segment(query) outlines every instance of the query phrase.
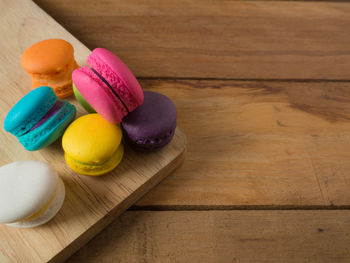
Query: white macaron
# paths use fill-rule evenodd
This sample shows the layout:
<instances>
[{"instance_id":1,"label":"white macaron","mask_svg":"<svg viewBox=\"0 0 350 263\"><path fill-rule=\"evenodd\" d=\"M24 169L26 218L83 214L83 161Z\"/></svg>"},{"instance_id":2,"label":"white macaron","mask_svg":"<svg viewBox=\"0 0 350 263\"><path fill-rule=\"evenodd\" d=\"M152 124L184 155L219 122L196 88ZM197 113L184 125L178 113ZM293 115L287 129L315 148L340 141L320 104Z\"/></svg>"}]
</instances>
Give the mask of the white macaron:
<instances>
[{"instance_id":1,"label":"white macaron","mask_svg":"<svg viewBox=\"0 0 350 263\"><path fill-rule=\"evenodd\" d=\"M63 205L65 194L65 189L64 184L57 174L48 164L37 161L24 161L20 162L14 162L0 167L0 222L14 227L23 228L35 227L43 224L53 218Z\"/></svg>"}]
</instances>

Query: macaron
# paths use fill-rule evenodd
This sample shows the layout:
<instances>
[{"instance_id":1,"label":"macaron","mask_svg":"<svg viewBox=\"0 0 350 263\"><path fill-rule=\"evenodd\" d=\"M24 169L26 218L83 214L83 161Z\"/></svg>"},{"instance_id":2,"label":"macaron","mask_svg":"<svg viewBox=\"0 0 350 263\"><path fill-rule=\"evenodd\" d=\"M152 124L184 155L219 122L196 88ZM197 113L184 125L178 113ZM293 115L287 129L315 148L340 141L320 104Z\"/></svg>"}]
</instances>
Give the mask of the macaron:
<instances>
[{"instance_id":1,"label":"macaron","mask_svg":"<svg viewBox=\"0 0 350 263\"><path fill-rule=\"evenodd\" d=\"M167 97L159 93L148 91L144 91L144 103L123 119L121 126L123 131L125 142L130 145L133 149L141 151L153 151L161 148L168 144L172 139L175 133L177 114L176 109L172 101Z\"/></svg>"},{"instance_id":2,"label":"macaron","mask_svg":"<svg viewBox=\"0 0 350 263\"><path fill-rule=\"evenodd\" d=\"M47 222L55 216L62 206L65 196L65 189L63 181L59 178L57 174L48 164L37 161L23 161L21 162L14 162L0 167L0 223L19 228L27 228L39 226Z\"/></svg>"},{"instance_id":3,"label":"macaron","mask_svg":"<svg viewBox=\"0 0 350 263\"><path fill-rule=\"evenodd\" d=\"M36 88L40 86L48 86L52 87L58 98L63 98L72 95L73 93L71 76L74 69L79 68L74 58L74 49L70 43L61 39L48 39L36 43L25 50L21 58L21 64L30 76L32 80L32 87Z\"/></svg>"},{"instance_id":4,"label":"macaron","mask_svg":"<svg viewBox=\"0 0 350 263\"><path fill-rule=\"evenodd\" d=\"M16 137L26 150L32 151L41 149L49 145L58 139L63 133L66 127L74 120L76 112L75 107L66 100L59 100L51 88L46 86L43 86L33 90L27 94L19 101L14 105L7 115L4 121L4 127L6 131L11 133Z\"/></svg>"},{"instance_id":5,"label":"macaron","mask_svg":"<svg viewBox=\"0 0 350 263\"><path fill-rule=\"evenodd\" d=\"M75 86L73 83L73 91L75 96L78 101L88 113L96 113L96 112L92 107L84 98Z\"/></svg>"},{"instance_id":6,"label":"macaron","mask_svg":"<svg viewBox=\"0 0 350 263\"><path fill-rule=\"evenodd\" d=\"M142 89L135 77L129 69L118 57L108 50L101 48L97 48L87 57L87 62L91 67L86 66L74 70L72 76L73 83L81 95L91 107L105 119L113 124L120 123L126 115L137 107L142 104L144 98ZM77 99L81 102L78 95Z\"/></svg>"},{"instance_id":7,"label":"macaron","mask_svg":"<svg viewBox=\"0 0 350 263\"><path fill-rule=\"evenodd\" d=\"M78 174L95 176L107 173L114 169L121 162L124 152L124 148L121 142L122 138L122 133L120 127L117 125L112 124L104 119L98 114L95 113L82 116L71 123L65 132L62 139L62 144L65 154L65 159L69 167Z\"/></svg>"}]
</instances>

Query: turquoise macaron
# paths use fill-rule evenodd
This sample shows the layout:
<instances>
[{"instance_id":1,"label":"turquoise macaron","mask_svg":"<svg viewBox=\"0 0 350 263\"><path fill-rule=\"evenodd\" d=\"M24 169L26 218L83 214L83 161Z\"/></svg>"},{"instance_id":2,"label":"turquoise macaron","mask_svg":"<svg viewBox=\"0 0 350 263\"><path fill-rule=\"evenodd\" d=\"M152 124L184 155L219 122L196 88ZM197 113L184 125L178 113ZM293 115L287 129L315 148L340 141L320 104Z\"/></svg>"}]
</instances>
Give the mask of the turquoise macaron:
<instances>
[{"instance_id":1,"label":"turquoise macaron","mask_svg":"<svg viewBox=\"0 0 350 263\"><path fill-rule=\"evenodd\" d=\"M76 113L75 106L71 104L66 100L59 100L52 89L46 86L42 86L33 90L27 94L19 101L14 105L7 115L4 122L4 129L14 135L24 147L27 151L33 151L41 149L51 144L61 136L68 125L74 120Z\"/></svg>"}]
</instances>

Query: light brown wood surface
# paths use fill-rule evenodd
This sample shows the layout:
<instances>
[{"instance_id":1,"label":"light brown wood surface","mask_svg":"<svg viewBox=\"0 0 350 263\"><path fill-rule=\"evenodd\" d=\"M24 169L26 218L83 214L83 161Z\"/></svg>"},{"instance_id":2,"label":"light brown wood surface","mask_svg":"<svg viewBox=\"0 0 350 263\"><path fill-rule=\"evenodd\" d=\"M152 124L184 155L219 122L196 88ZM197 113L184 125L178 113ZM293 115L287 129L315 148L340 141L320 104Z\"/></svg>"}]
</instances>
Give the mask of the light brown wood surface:
<instances>
[{"instance_id":1,"label":"light brown wood surface","mask_svg":"<svg viewBox=\"0 0 350 263\"><path fill-rule=\"evenodd\" d=\"M183 161L186 142L184 134L178 129L171 144L159 151L151 154L144 154L136 153L128 148L120 165L112 173L99 177L79 176L66 166L60 140L42 151L31 152L25 151L16 138L2 129L0 133L0 166L12 161L29 160L40 160L51 164L62 178L66 187L66 198L62 208L53 220L43 226L31 229L14 229L4 225L0 226L0 262L30 262L63 261L130 206L163 178L178 166ZM82 44L33 3L25 0L17 1L0 0L0 29L2 36L0 43L0 65L1 79L0 94L0 123L3 123L6 114L15 103L25 94L31 90L30 78L26 74L20 65L20 57L26 47L38 41L49 38L62 38L71 42L75 49L75 55L79 64L83 64L90 51ZM85 114L74 98L70 98L70 102L77 106L78 116Z\"/></svg>"},{"instance_id":2,"label":"light brown wood surface","mask_svg":"<svg viewBox=\"0 0 350 263\"><path fill-rule=\"evenodd\" d=\"M175 101L179 114L179 123L188 137L187 159L183 165L137 203L141 208L154 207L169 209L244 208L281 207L313 207L350 206L350 141L349 137L350 127L350 82L284 82L252 81L162 80L144 80L140 82L144 88L164 93Z\"/></svg>"},{"instance_id":3,"label":"light brown wood surface","mask_svg":"<svg viewBox=\"0 0 350 263\"><path fill-rule=\"evenodd\" d=\"M138 262L200 262L207 263L218 262L222 263L261 262L269 263L274 262L315 262L336 263L349 262L350 224L350 211L178 211L158 212L136 211L128 211L109 226L70 259L67 263L83 262L87 263Z\"/></svg>"},{"instance_id":4,"label":"light brown wood surface","mask_svg":"<svg viewBox=\"0 0 350 263\"><path fill-rule=\"evenodd\" d=\"M69 31L90 48L102 46L112 50L125 60L139 77L174 77L207 78L266 79L349 79L350 57L350 15L350 4L339 1L320 2L308 1L231 1L187 0L173 1L141 0L117 1L113 0L99 1L76 0L72 1L50 0L34 0Z\"/></svg>"}]
</instances>

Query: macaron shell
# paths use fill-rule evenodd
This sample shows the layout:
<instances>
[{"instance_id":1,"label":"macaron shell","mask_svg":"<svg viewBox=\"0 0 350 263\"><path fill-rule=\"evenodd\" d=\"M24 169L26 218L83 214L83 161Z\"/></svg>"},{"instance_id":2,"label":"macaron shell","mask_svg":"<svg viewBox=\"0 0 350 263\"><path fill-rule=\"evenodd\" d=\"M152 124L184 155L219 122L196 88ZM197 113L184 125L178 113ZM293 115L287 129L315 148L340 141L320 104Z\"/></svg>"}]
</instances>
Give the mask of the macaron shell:
<instances>
[{"instance_id":1,"label":"macaron shell","mask_svg":"<svg viewBox=\"0 0 350 263\"><path fill-rule=\"evenodd\" d=\"M136 78L127 66L113 53L105 49L101 48L96 48L88 57L87 61L89 65L99 72L109 83L114 89L117 94L121 97L123 101L127 106L130 112L133 110L143 102L144 97L142 89Z\"/></svg>"},{"instance_id":2,"label":"macaron shell","mask_svg":"<svg viewBox=\"0 0 350 263\"><path fill-rule=\"evenodd\" d=\"M159 93L148 91L144 91L144 101L142 105L137 108L127 116L124 119L121 125L124 133L125 140L130 146L136 150L150 150L150 151L158 149L169 143L173 137L176 126L177 113L174 105L170 99Z\"/></svg>"},{"instance_id":3,"label":"macaron shell","mask_svg":"<svg viewBox=\"0 0 350 263\"><path fill-rule=\"evenodd\" d=\"M50 166L45 163L34 161L25 161L23 162L16 162L0 167L0 223L11 223L25 218L33 214L41 209L54 193L58 181L58 177L55 171Z\"/></svg>"},{"instance_id":4,"label":"macaron shell","mask_svg":"<svg viewBox=\"0 0 350 263\"><path fill-rule=\"evenodd\" d=\"M120 144L122 137L122 133L120 127L110 123L105 120L98 114L88 114L77 119L68 127L63 136L62 141L62 145L65 152L73 159L79 162L94 165L98 165L102 164L109 159L116 151Z\"/></svg>"},{"instance_id":5,"label":"macaron shell","mask_svg":"<svg viewBox=\"0 0 350 263\"><path fill-rule=\"evenodd\" d=\"M122 79L129 90L135 97L139 104L141 104L143 100L143 92L141 87L136 78L128 67L113 53L103 48L95 48L90 56L97 56L108 65L109 65L110 68L114 70L117 75Z\"/></svg>"},{"instance_id":6,"label":"macaron shell","mask_svg":"<svg viewBox=\"0 0 350 263\"><path fill-rule=\"evenodd\" d=\"M132 140L124 131L124 139L127 144L132 148L137 151L141 151L145 152L154 151L159 149L165 146L170 143L170 142L173 138L175 133L175 129L173 129L163 135L159 135L156 137L150 137L136 140Z\"/></svg>"},{"instance_id":7,"label":"macaron shell","mask_svg":"<svg viewBox=\"0 0 350 263\"><path fill-rule=\"evenodd\" d=\"M124 148L123 144L120 144L117 150L112 156L111 158L101 165L95 165L91 164L91 165L78 162L65 152L65 159L68 165L71 169L77 173L82 175L95 176L101 175L109 172L116 168L121 161L123 157L124 152Z\"/></svg>"},{"instance_id":8,"label":"macaron shell","mask_svg":"<svg viewBox=\"0 0 350 263\"><path fill-rule=\"evenodd\" d=\"M122 112L126 111L120 101L117 100L114 95L104 83L86 66L75 70L72 75L72 79L74 84L81 94L98 113L106 120L111 123L116 124L121 122L122 118L125 114Z\"/></svg>"},{"instance_id":9,"label":"macaron shell","mask_svg":"<svg viewBox=\"0 0 350 263\"><path fill-rule=\"evenodd\" d=\"M177 114L175 106L171 100L167 97L159 93L150 91L145 91L144 94L145 98L144 103L133 112L128 115L123 121L122 125L125 130L129 135L131 139L135 140L144 138L162 136L168 132L176 127L176 122Z\"/></svg>"},{"instance_id":10,"label":"macaron shell","mask_svg":"<svg viewBox=\"0 0 350 263\"><path fill-rule=\"evenodd\" d=\"M69 96L73 94L72 83L72 72L79 67L75 60L74 60L69 64L68 64L66 68L58 74L52 73L54 74L33 74L29 73L32 79L32 85L33 89L43 85L51 87L59 99L60 98L64 98Z\"/></svg>"},{"instance_id":11,"label":"macaron shell","mask_svg":"<svg viewBox=\"0 0 350 263\"><path fill-rule=\"evenodd\" d=\"M72 82L69 82L69 83L63 86L57 87L53 87L53 89L58 98L62 99L70 96L73 94Z\"/></svg>"},{"instance_id":12,"label":"macaron shell","mask_svg":"<svg viewBox=\"0 0 350 263\"><path fill-rule=\"evenodd\" d=\"M22 55L21 60L21 65L27 72L32 73L40 73L49 74L65 70L66 65L70 63L74 58L74 50L71 44L65 40L59 39L48 39L36 43L26 49Z\"/></svg>"},{"instance_id":13,"label":"macaron shell","mask_svg":"<svg viewBox=\"0 0 350 263\"><path fill-rule=\"evenodd\" d=\"M51 88L46 86L43 86L31 91L27 94L19 101L13 106L7 115L4 122L4 127L6 131L10 132L16 136L22 135L30 130L46 113L53 106L57 100L56 96Z\"/></svg>"},{"instance_id":14,"label":"macaron shell","mask_svg":"<svg viewBox=\"0 0 350 263\"><path fill-rule=\"evenodd\" d=\"M54 198L46 209L34 217L29 220L21 220L17 222L6 224L9 226L17 228L30 228L39 226L51 220L58 212L61 208L64 202L65 196L65 187L63 182L61 178L58 178L58 181L56 189L54 194Z\"/></svg>"},{"instance_id":15,"label":"macaron shell","mask_svg":"<svg viewBox=\"0 0 350 263\"><path fill-rule=\"evenodd\" d=\"M73 93L72 84L71 80L69 83L63 86L59 86L59 87L51 85L50 86L58 98L65 98L72 95ZM32 80L32 85L33 89L37 89L36 88L44 85L48 85L48 83L37 82L37 81Z\"/></svg>"},{"instance_id":16,"label":"macaron shell","mask_svg":"<svg viewBox=\"0 0 350 263\"><path fill-rule=\"evenodd\" d=\"M41 149L51 144L57 140L64 132L67 126L74 120L76 113L76 108L71 104L67 101L65 101L63 106L60 111L36 129L27 133L22 136L18 137L19 142L24 146L27 151L33 151Z\"/></svg>"},{"instance_id":17,"label":"macaron shell","mask_svg":"<svg viewBox=\"0 0 350 263\"><path fill-rule=\"evenodd\" d=\"M96 112L92 107L85 99L81 94L77 88L76 88L74 84L73 85L73 91L75 96L78 101L88 113L96 113Z\"/></svg>"}]
</instances>

